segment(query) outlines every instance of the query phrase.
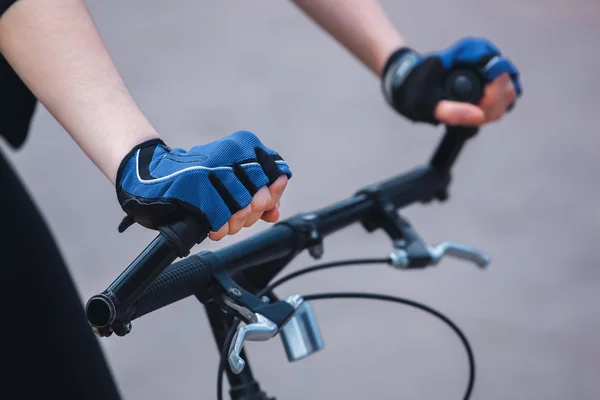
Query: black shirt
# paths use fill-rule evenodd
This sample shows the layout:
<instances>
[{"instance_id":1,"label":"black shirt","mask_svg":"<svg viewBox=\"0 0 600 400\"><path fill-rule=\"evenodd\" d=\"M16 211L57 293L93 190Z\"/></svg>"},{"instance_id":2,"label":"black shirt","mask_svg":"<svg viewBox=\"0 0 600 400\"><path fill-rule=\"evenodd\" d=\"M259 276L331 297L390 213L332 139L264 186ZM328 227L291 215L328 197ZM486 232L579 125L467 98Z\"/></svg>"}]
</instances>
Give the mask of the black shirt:
<instances>
[{"instance_id":1,"label":"black shirt","mask_svg":"<svg viewBox=\"0 0 600 400\"><path fill-rule=\"evenodd\" d=\"M0 55L0 136L2 136L15 148L20 147L25 140L37 102L36 98L18 76L2 55ZM11 5L18 0L0 0L0 17Z\"/></svg>"}]
</instances>

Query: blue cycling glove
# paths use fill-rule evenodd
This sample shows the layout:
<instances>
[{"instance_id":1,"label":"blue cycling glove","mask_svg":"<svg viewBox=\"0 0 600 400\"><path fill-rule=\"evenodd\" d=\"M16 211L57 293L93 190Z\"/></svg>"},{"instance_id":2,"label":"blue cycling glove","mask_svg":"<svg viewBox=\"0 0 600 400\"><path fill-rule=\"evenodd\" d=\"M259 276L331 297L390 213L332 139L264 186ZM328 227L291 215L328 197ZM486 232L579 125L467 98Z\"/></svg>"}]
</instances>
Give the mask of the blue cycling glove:
<instances>
[{"instance_id":1,"label":"blue cycling glove","mask_svg":"<svg viewBox=\"0 0 600 400\"><path fill-rule=\"evenodd\" d=\"M151 229L180 220L189 215L196 215L209 224L212 231L216 231L229 221L231 215L249 205L254 194L262 187L271 184L284 174L291 178L292 174L286 162L275 152L267 148L252 132L240 131L221 139L202 146L197 146L188 151L168 148L161 139L155 139L139 144L124 158L118 170L116 187L118 199L122 208L128 215L119 228L121 232L134 222Z\"/></svg>"},{"instance_id":2,"label":"blue cycling glove","mask_svg":"<svg viewBox=\"0 0 600 400\"><path fill-rule=\"evenodd\" d=\"M384 67L382 75L382 89L388 103L400 114L415 122L427 122L435 125L439 124L434 115L436 105L447 96L443 87L447 77L454 70L461 68L468 68L479 75L485 85L489 83L502 74L507 72L511 78L516 90L517 96L523 94L518 71L511 61L504 57L494 45L486 39L468 37L460 40L447 49L438 52L422 55L407 47L401 48L392 54Z\"/></svg>"}]
</instances>

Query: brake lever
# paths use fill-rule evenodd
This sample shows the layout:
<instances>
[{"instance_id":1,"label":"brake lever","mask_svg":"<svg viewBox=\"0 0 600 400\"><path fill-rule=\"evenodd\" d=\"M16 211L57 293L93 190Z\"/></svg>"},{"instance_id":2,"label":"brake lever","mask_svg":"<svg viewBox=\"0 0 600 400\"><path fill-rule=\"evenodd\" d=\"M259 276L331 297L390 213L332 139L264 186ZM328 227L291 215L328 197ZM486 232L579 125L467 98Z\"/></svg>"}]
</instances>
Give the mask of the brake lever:
<instances>
[{"instance_id":1,"label":"brake lever","mask_svg":"<svg viewBox=\"0 0 600 400\"><path fill-rule=\"evenodd\" d=\"M431 256L432 256L432 264L435 265L446 255L456 258L475 263L479 268L484 268L491 262L489 255L472 247L452 242L443 242L433 246L427 246Z\"/></svg>"},{"instance_id":2,"label":"brake lever","mask_svg":"<svg viewBox=\"0 0 600 400\"><path fill-rule=\"evenodd\" d=\"M266 341L272 338L279 333L280 327L274 322L260 313L254 313L244 307L237 305L230 300L226 300L228 306L235 305L236 311L245 316L249 323L238 328L233 338L228 351L228 361L232 372L239 375L245 366L245 362L241 356L241 352L246 341ZM294 312L305 303L300 295L290 295L284 302L293 307Z\"/></svg>"},{"instance_id":3,"label":"brake lever","mask_svg":"<svg viewBox=\"0 0 600 400\"><path fill-rule=\"evenodd\" d=\"M389 255L389 262L393 267L401 269L420 268L427 266L437 265L446 255L459 259L472 262L480 268L485 268L491 261L490 256L479 250L469 246L451 242L443 242L436 245L425 245L424 247L428 254L428 259L426 265L423 265L423 258L421 254L418 254L418 258L410 252L410 248L399 248Z\"/></svg>"},{"instance_id":4,"label":"brake lever","mask_svg":"<svg viewBox=\"0 0 600 400\"><path fill-rule=\"evenodd\" d=\"M242 326L238 328L231 344L228 355L228 359L231 370L236 374L239 374L245 366L245 362L240 355L245 341L267 341L276 335L278 331L277 325L273 322L260 314L255 314L254 322L250 324Z\"/></svg>"}]
</instances>

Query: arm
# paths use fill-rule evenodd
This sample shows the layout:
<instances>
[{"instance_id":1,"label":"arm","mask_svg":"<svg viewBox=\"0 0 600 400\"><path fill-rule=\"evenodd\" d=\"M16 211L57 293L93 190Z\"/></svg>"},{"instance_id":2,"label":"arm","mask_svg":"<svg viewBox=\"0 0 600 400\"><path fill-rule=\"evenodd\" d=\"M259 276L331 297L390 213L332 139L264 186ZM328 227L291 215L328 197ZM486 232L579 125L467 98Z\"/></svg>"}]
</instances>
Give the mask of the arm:
<instances>
[{"instance_id":1,"label":"arm","mask_svg":"<svg viewBox=\"0 0 600 400\"><path fill-rule=\"evenodd\" d=\"M67 131L85 153L117 188L118 193L123 194L123 184L128 184L130 198L138 190L140 199L147 195L148 185L134 185L135 174L126 182L117 182L117 172L122 161L127 163L133 156L128 154L134 148L150 139L158 138L158 134L139 108L121 78L99 34L83 0L0 0L0 51L29 89ZM143 217L150 222L177 212L190 213L189 209L181 210L179 201L171 209L173 198L189 203L208 218L219 231L210 233L212 240L218 240L229 234L235 234L243 227L253 225L259 218L274 223L279 217L278 204L289 178L291 173L283 160L272 161L268 168L273 185L266 186L266 174L251 162L253 192L251 196L229 169L226 184L221 183L221 191L234 191L240 197L234 199L236 209L229 209L208 181L197 175L175 174L162 185L151 185L153 190L161 189L145 202L159 200L158 204L167 208L163 215L155 210L129 210L128 214L134 221ZM252 158L245 153L235 158L240 150L264 145L253 135L238 135L244 146L234 145L232 150L227 153L231 160L208 160L214 163L226 165ZM199 191L180 190L191 185L198 185ZM123 210L128 208L123 195L119 199ZM168 189L173 185L169 198L162 198ZM14 3L2 14L7 3ZM189 159L177 164L184 167ZM224 143L232 144L230 137Z\"/></svg>"},{"instance_id":2,"label":"arm","mask_svg":"<svg viewBox=\"0 0 600 400\"><path fill-rule=\"evenodd\" d=\"M314 21L354 55L367 67L379 77L390 55L399 48L405 45L405 40L387 17L377 0L294 0L292 1Z\"/></svg>"},{"instance_id":3,"label":"arm","mask_svg":"<svg viewBox=\"0 0 600 400\"><path fill-rule=\"evenodd\" d=\"M147 139L158 137L157 132L136 104L120 76L82 0L18 0L0 18L0 51L34 94L53 116L67 131L86 154L114 185L120 161L132 147Z\"/></svg>"}]
</instances>

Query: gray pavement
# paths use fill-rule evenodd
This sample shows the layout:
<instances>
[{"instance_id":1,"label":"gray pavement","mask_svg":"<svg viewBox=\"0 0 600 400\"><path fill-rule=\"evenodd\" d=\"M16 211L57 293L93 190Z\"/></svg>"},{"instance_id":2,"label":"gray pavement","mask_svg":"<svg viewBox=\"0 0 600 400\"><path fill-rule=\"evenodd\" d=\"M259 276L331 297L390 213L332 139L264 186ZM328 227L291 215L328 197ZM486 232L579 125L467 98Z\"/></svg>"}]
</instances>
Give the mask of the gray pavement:
<instances>
[{"instance_id":1,"label":"gray pavement","mask_svg":"<svg viewBox=\"0 0 600 400\"><path fill-rule=\"evenodd\" d=\"M473 399L523 399L527 400L600 399L600 257L597 250L600 237L600 138L599 127L600 3L596 0L509 0L502 2L471 0L409 2L385 0L384 5L408 39L417 49L434 50L467 33L491 38L516 62L522 73L525 95L510 118L487 128L459 159L451 201L444 205L414 206L404 212L428 241L456 240L484 249L494 257L486 272L452 261L426 271L403 273L380 267L361 267L306 277L281 289L281 294L318 292L326 290L365 290L405 296L436 307L454 319L472 340L479 369ZM426 161L441 131L413 125L394 115L384 104L376 80L344 50L317 28L288 2L277 1L93 0L88 4L121 72L145 112L171 145L186 148L241 129L251 129L289 161L295 174L282 203L283 217L322 206L352 194L355 189ZM281 399L460 399L466 380L466 358L455 335L436 320L411 309L369 302L315 302L327 349L302 363L288 364L279 340L247 346L254 368L264 388ZM119 236L115 229L122 215L111 186L43 108L39 108L26 149L10 155L49 221L85 300L105 287L141 250L155 234L137 227ZM101 341L126 400L214 399L217 354L203 311L191 298L134 323L133 333L125 338L112 337ZM389 241L380 233L368 235L356 226L326 241L326 260L352 256L382 256L390 250ZM219 243L201 244L201 248L219 248L267 227L263 224ZM291 268L300 268L311 260L303 255ZM80 191L66 190L73 180L81 184Z\"/></svg>"}]
</instances>

